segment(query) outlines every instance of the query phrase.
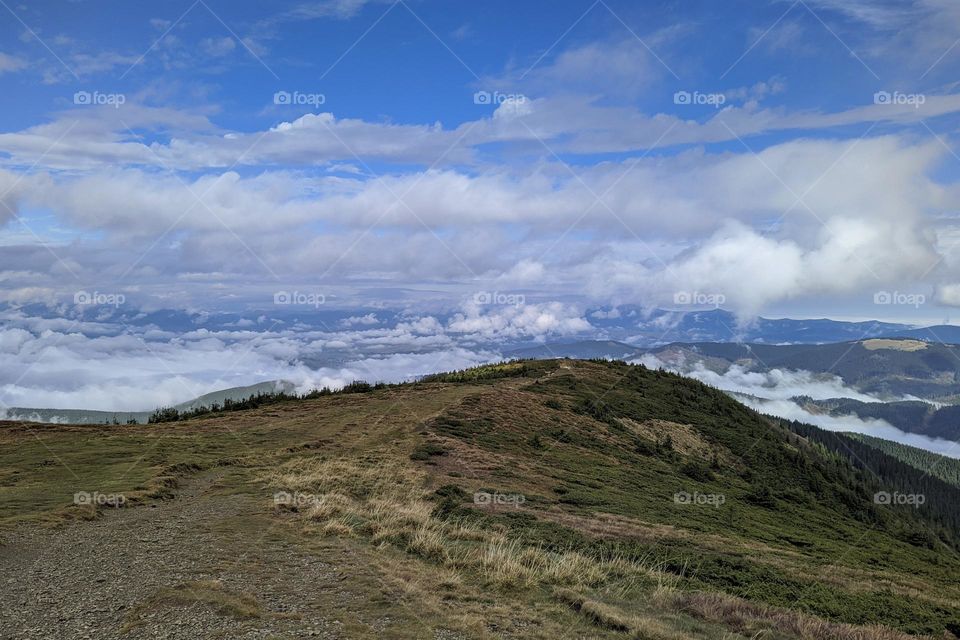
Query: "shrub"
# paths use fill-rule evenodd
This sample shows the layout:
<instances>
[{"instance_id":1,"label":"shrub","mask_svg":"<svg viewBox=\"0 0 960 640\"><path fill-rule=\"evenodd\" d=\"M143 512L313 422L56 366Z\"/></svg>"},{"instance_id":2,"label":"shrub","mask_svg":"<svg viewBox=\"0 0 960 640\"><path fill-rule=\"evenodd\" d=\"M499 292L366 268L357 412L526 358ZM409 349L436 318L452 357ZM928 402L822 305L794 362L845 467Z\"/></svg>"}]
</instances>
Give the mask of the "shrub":
<instances>
[{"instance_id":1,"label":"shrub","mask_svg":"<svg viewBox=\"0 0 960 640\"><path fill-rule=\"evenodd\" d=\"M434 443L425 443L416 447L410 455L411 460L421 461L428 460L434 456L446 455L446 450L442 447Z\"/></svg>"}]
</instances>

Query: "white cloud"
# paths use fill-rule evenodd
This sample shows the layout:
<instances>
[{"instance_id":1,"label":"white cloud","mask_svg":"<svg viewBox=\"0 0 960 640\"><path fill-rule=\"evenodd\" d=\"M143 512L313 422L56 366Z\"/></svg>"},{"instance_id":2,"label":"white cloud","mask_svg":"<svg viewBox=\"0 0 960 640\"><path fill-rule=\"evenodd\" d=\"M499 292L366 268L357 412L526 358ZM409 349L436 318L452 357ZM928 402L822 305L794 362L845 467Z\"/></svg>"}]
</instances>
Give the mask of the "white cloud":
<instances>
[{"instance_id":1,"label":"white cloud","mask_svg":"<svg viewBox=\"0 0 960 640\"><path fill-rule=\"evenodd\" d=\"M236 41L231 37L226 36L217 38L206 38L201 41L200 45L203 51L209 55L215 57L221 57L232 53L236 48Z\"/></svg>"},{"instance_id":2,"label":"white cloud","mask_svg":"<svg viewBox=\"0 0 960 640\"><path fill-rule=\"evenodd\" d=\"M569 94L502 103L492 114L447 129L439 122L428 124L401 124L340 117L328 112L301 113L261 132L219 131L204 114L142 106L139 96L128 96L123 107L86 107L62 113L56 120L19 131L0 134L0 150L11 155L6 163L62 169L87 169L120 165L182 170L271 165L314 167L341 162L363 165L377 160L444 167L480 164L482 147L491 143L504 143L519 152L549 157L552 153L583 154L648 151L682 145L725 142L777 131L817 130L861 123L917 124L942 115L960 112L960 94L926 94L924 104L874 104L873 94L863 96L863 105L835 112L799 111L759 107L758 98L778 89L777 79L730 92L730 96L742 95L743 105L730 105L701 121L664 113L649 114L630 106L611 106L591 96ZM143 129L159 132L148 146L137 132ZM264 96L264 103L272 101L272 94Z\"/></svg>"},{"instance_id":3,"label":"white cloud","mask_svg":"<svg viewBox=\"0 0 960 640\"><path fill-rule=\"evenodd\" d=\"M311 2L303 2L289 11L278 16L276 20L282 21L309 20L327 18L348 19L354 17L368 4L381 4L386 3L390 0L318 0Z\"/></svg>"},{"instance_id":4,"label":"white cloud","mask_svg":"<svg viewBox=\"0 0 960 640\"><path fill-rule=\"evenodd\" d=\"M15 72L26 68L27 62L23 59L19 57L1 52L0 53L0 75L11 72Z\"/></svg>"},{"instance_id":5,"label":"white cloud","mask_svg":"<svg viewBox=\"0 0 960 640\"><path fill-rule=\"evenodd\" d=\"M922 276L951 283L950 263L937 264L951 246L931 233L932 220L950 207L960 189L933 179L945 152L942 146L887 136L857 140L797 140L767 147L758 153L706 153L699 149L672 156L604 163L579 169L575 177L556 161L522 169L440 170L351 178L287 171L205 173L190 179L136 169L25 176L0 172L0 181L17 186L7 195L12 207L50 209L68 227L98 235L86 244L32 251L32 274L66 267L103 288L133 265L141 282L179 275L187 283L218 282L221 288L255 276L281 274L292 279L344 274L403 283L448 281L465 293L482 289L576 290L599 303L621 300L664 304L679 290L723 294L727 305L749 315L775 302L835 294L863 296ZM0 270L24 271L24 257L0 254ZM25 276L10 285L24 288L54 285Z\"/></svg>"},{"instance_id":6,"label":"white cloud","mask_svg":"<svg viewBox=\"0 0 960 640\"><path fill-rule=\"evenodd\" d=\"M950 283L939 286L936 293L937 301L941 304L952 307L960 307L960 284L956 283Z\"/></svg>"},{"instance_id":7,"label":"white cloud","mask_svg":"<svg viewBox=\"0 0 960 640\"><path fill-rule=\"evenodd\" d=\"M808 0L809 9L839 32L839 36L863 56L883 59L913 68L921 72L931 72L939 65L939 73L949 75L957 53L954 47L960 27L960 5L950 0L897 0L886 2L878 2L871 0ZM846 19L850 24L837 24L837 15ZM814 23L812 28L821 28L820 24ZM938 65L931 67L939 59Z\"/></svg>"},{"instance_id":8,"label":"white cloud","mask_svg":"<svg viewBox=\"0 0 960 640\"><path fill-rule=\"evenodd\" d=\"M352 316L341 321L341 325L345 327L360 326L371 326L379 324L380 322L375 313L369 313L362 316Z\"/></svg>"},{"instance_id":9,"label":"white cloud","mask_svg":"<svg viewBox=\"0 0 960 640\"><path fill-rule=\"evenodd\" d=\"M466 304L463 312L454 315L447 327L449 332L463 334L490 341L523 338L532 338L542 341L548 337L570 335L589 331L591 327L589 323L576 308L558 302L534 304L516 303L518 304L498 303L494 299L489 306L479 305L472 301Z\"/></svg>"},{"instance_id":10,"label":"white cloud","mask_svg":"<svg viewBox=\"0 0 960 640\"><path fill-rule=\"evenodd\" d=\"M537 95L544 93L570 93L627 97L635 97L664 71L647 48L637 38L629 37L615 42L591 42L561 51L550 61L537 61L502 78L490 78L481 82L495 89L514 88Z\"/></svg>"}]
</instances>

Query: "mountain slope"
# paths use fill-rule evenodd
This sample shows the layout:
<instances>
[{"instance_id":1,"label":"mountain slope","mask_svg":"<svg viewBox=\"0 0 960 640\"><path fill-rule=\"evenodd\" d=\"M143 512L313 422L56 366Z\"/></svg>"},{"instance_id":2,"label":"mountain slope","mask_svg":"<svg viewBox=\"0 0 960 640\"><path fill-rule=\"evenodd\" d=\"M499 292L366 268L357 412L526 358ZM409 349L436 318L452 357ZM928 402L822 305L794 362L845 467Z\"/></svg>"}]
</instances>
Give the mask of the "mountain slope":
<instances>
[{"instance_id":1,"label":"mountain slope","mask_svg":"<svg viewBox=\"0 0 960 640\"><path fill-rule=\"evenodd\" d=\"M115 517L113 508L63 507L79 488L129 495L128 506L177 494L177 485L210 476L208 505L231 504L223 520L198 523L195 544L243 556L239 541L275 529L298 547L298 567L324 562L351 592L343 602L330 602L308 589L299 595L310 606L275 602L284 573L270 574L271 589L262 589L245 563L204 566L203 576L223 580L223 587L203 586L202 593L262 611L246 623L265 632L288 633L297 624L279 613L302 615L312 629L326 628L316 616L349 626L348 637L514 637L789 638L900 639L908 633L947 637L960 630L960 563L955 552L958 531L940 503L917 507L873 502L875 493L914 485L918 478L877 451L880 477L821 444L818 433L767 419L700 383L664 372L613 362L559 360L510 363L433 376L417 383L268 403L253 409L139 427L4 424L0 434L0 522L29 528L37 518ZM160 583L133 597L115 623L146 627L181 610L172 607L202 585L182 584L182 573L161 574ZM27 618L58 620L58 607L27 600ZM391 603L389 619L372 619L377 602ZM58 464L59 460L84 480L81 488ZM102 598L104 588L91 581L90 598ZM86 525L80 522L69 534L82 541ZM196 504L190 512L201 519L206 511ZM123 637L109 626L101 637Z\"/></svg>"},{"instance_id":2,"label":"mountain slope","mask_svg":"<svg viewBox=\"0 0 960 640\"><path fill-rule=\"evenodd\" d=\"M671 342L751 342L773 344L818 344L894 335L904 335L917 331L908 325L875 321L853 322L824 319L757 318L747 325L741 325L736 315L723 309L676 311L657 309L648 312L641 308L627 305L619 308L618 318L610 320L591 319L593 324L609 332L612 337L638 344L655 346ZM932 327L933 331L950 341L946 336L955 334L951 327Z\"/></svg>"},{"instance_id":3,"label":"mountain slope","mask_svg":"<svg viewBox=\"0 0 960 640\"><path fill-rule=\"evenodd\" d=\"M863 442L872 447L888 454L910 465L923 472L936 477L960 489L960 460L939 455L925 450L859 433L845 433L849 437Z\"/></svg>"}]
</instances>

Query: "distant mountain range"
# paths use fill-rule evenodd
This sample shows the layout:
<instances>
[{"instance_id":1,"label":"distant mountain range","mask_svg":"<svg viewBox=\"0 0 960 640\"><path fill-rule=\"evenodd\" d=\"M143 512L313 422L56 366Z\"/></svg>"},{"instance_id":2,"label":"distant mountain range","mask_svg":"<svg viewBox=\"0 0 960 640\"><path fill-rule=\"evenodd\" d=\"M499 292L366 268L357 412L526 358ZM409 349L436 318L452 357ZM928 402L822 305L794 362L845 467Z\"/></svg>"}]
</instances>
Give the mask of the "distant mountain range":
<instances>
[{"instance_id":1,"label":"distant mountain range","mask_svg":"<svg viewBox=\"0 0 960 640\"><path fill-rule=\"evenodd\" d=\"M644 354L647 350L617 341L592 341L588 340L565 343L553 343L532 347L526 347L507 351L502 355L511 359L547 359L558 358L591 359L628 360Z\"/></svg>"},{"instance_id":2,"label":"distant mountain range","mask_svg":"<svg viewBox=\"0 0 960 640\"><path fill-rule=\"evenodd\" d=\"M674 344L646 351L682 371L699 365L722 373L735 364L747 371L769 371L773 370L806 371L838 377L852 389L884 399L899 400L907 396L949 403L955 402L960 396L960 346L912 339L874 339L815 345L780 345L713 343Z\"/></svg>"},{"instance_id":3,"label":"distant mountain range","mask_svg":"<svg viewBox=\"0 0 960 640\"><path fill-rule=\"evenodd\" d=\"M901 337L922 339L935 342L960 343L960 326L946 325L918 328L910 325L875 321L853 322L824 319L771 319L759 317L747 324L740 324L735 314L721 309L688 312L657 310L645 315L638 306L625 314L621 306L618 318L610 320L588 315L593 324L608 331L611 337L634 345L653 346L677 342L739 342L773 344L815 344L852 341L875 337Z\"/></svg>"},{"instance_id":4,"label":"distant mountain range","mask_svg":"<svg viewBox=\"0 0 960 640\"><path fill-rule=\"evenodd\" d=\"M895 335L904 335L916 329L908 325L876 321L852 322L823 319L770 319L760 317L742 326L733 313L719 309L714 310L682 312L657 310L639 324L637 331L625 340L633 344L654 345L675 342L748 342L778 344L793 343L812 344L855 340L871 337ZM960 340L960 327L956 327L955 336Z\"/></svg>"},{"instance_id":5,"label":"distant mountain range","mask_svg":"<svg viewBox=\"0 0 960 640\"><path fill-rule=\"evenodd\" d=\"M682 312L659 309L647 312L640 307L622 306L614 312L598 310L589 311L586 315L598 335L605 336L603 340L589 339L565 341L557 344L537 345L512 345L506 348L509 355L531 349L531 357L550 357L549 349L563 348L575 349L562 357L617 357L621 350L653 347L676 343L727 342L781 345L786 344L821 344L856 341L876 337L911 338L932 342L960 343L960 326L942 325L920 328L909 325L876 321L853 322L824 319L777 319L759 318L742 325L733 313L721 309Z\"/></svg>"},{"instance_id":6,"label":"distant mountain range","mask_svg":"<svg viewBox=\"0 0 960 640\"><path fill-rule=\"evenodd\" d=\"M657 346L676 342L742 342L772 344L813 344L850 341L874 337L909 337L937 342L960 343L960 326L944 325L922 328L905 324L875 321L853 322L824 319L757 318L744 324L735 314L722 309L692 310L649 309L636 305L621 305L613 308L587 308L584 315L590 326L570 340L611 340L643 347ZM126 331L131 327L177 332L205 329L212 331L313 329L326 332L391 328L411 320L411 316L402 310L283 307L235 312L199 313L180 310L157 310L148 312L126 307L114 308L34 304L22 306L0 303L0 314L8 314L8 321L16 321L20 316L53 319L67 318L79 322L81 331L96 329L97 334ZM334 350L321 358L322 362L305 362L309 366L333 366L351 359L352 354ZM506 344L500 343L483 346L510 350L536 346L527 340ZM431 314L444 326L461 311L449 310Z\"/></svg>"}]
</instances>

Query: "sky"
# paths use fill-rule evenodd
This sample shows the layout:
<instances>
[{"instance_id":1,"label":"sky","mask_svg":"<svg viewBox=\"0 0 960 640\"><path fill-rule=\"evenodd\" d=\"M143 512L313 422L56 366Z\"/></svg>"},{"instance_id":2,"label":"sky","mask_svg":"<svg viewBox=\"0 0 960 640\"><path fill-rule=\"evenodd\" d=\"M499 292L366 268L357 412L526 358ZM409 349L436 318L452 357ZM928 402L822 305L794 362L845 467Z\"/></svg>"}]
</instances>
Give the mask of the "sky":
<instances>
[{"instance_id":1,"label":"sky","mask_svg":"<svg viewBox=\"0 0 960 640\"><path fill-rule=\"evenodd\" d=\"M120 405L118 381L99 366L108 361L130 390L151 388L140 405L180 400L229 382L247 383L297 370L312 382L333 361L328 377L363 374L363 364L344 374L344 357L310 365L303 349L364 352L374 343L403 373L482 360L473 345L506 339L544 340L590 331L590 313L618 314L625 305L680 310L723 307L745 321L761 316L866 318L920 324L946 321L960 304L958 258L960 5L952 0L548 1L461 3L424 0L321 0L313 2L44 0L22 3L0 0L0 302L3 310L0 349L11 370L0 379L0 400L22 406ZM120 308L132 314L186 313L195 320L188 329L115 320ZM276 314L294 309L344 311L333 326L302 326ZM237 312L236 327L204 327L204 317ZM434 363L427 354L441 348L446 358Z\"/></svg>"}]
</instances>

